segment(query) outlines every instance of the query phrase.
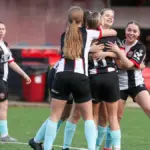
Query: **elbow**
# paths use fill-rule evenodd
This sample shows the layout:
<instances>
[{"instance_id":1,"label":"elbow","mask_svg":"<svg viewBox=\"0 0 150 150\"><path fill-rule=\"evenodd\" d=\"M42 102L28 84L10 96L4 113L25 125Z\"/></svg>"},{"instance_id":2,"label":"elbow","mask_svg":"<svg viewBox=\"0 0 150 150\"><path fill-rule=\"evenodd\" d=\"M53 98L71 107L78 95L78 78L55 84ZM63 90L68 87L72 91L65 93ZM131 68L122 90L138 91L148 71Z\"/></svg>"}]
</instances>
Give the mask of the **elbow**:
<instances>
[{"instance_id":1,"label":"elbow","mask_svg":"<svg viewBox=\"0 0 150 150\"><path fill-rule=\"evenodd\" d=\"M115 36L117 36L117 31L114 31Z\"/></svg>"}]
</instances>

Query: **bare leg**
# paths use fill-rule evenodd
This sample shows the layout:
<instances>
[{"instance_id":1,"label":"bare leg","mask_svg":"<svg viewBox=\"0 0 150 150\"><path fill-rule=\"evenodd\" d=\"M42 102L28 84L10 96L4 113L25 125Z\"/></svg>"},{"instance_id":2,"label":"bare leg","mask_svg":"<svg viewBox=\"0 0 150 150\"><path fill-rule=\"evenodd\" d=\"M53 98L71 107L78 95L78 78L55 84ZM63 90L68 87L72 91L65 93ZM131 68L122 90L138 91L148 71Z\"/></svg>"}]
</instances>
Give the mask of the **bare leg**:
<instances>
[{"instance_id":1,"label":"bare leg","mask_svg":"<svg viewBox=\"0 0 150 150\"><path fill-rule=\"evenodd\" d=\"M125 105L126 101L125 100L121 100L120 98L118 106L118 120L120 125L120 122L122 118L124 113Z\"/></svg>"},{"instance_id":2,"label":"bare leg","mask_svg":"<svg viewBox=\"0 0 150 150\"><path fill-rule=\"evenodd\" d=\"M99 113L99 125L103 127L106 127L108 122L108 116L106 104L107 103L103 102L100 104Z\"/></svg>"},{"instance_id":3,"label":"bare leg","mask_svg":"<svg viewBox=\"0 0 150 150\"><path fill-rule=\"evenodd\" d=\"M62 114L61 119L63 121L67 120L69 118L72 108L73 104L66 104L66 105Z\"/></svg>"},{"instance_id":4,"label":"bare leg","mask_svg":"<svg viewBox=\"0 0 150 150\"><path fill-rule=\"evenodd\" d=\"M144 91L139 92L137 96L136 95L135 100L138 104L143 110L148 117L150 118L150 96L148 92L149 91L144 90Z\"/></svg>"},{"instance_id":5,"label":"bare leg","mask_svg":"<svg viewBox=\"0 0 150 150\"><path fill-rule=\"evenodd\" d=\"M100 103L93 103L93 113L94 121L97 127L98 127L99 113L99 111Z\"/></svg>"}]
</instances>

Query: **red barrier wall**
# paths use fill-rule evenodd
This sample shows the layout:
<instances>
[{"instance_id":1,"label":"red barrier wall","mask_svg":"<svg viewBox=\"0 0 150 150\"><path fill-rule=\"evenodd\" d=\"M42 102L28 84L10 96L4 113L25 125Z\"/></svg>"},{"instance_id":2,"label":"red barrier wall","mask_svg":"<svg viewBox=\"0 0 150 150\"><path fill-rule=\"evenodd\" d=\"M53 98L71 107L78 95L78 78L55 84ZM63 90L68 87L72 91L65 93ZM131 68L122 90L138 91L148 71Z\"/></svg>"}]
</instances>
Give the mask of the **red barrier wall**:
<instances>
[{"instance_id":1,"label":"red barrier wall","mask_svg":"<svg viewBox=\"0 0 150 150\"><path fill-rule=\"evenodd\" d=\"M68 8L72 5L79 5L83 7L81 8L90 9L92 5L89 3L93 1L91 0L0 0L0 21L4 22L6 24L7 28L7 32L6 39L9 43L10 44L27 43L33 45L39 45L47 43L51 43L55 45L59 44L59 40L60 36L64 29L66 21L66 16Z\"/></svg>"}]
</instances>

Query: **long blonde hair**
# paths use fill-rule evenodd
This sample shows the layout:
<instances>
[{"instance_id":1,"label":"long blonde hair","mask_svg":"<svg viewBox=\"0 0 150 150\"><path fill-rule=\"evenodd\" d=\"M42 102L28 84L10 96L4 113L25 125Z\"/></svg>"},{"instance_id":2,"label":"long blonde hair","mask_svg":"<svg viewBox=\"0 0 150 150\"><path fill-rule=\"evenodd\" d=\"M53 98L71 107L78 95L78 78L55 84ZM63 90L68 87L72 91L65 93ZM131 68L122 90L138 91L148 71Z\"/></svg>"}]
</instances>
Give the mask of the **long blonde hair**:
<instances>
[{"instance_id":1,"label":"long blonde hair","mask_svg":"<svg viewBox=\"0 0 150 150\"><path fill-rule=\"evenodd\" d=\"M80 58L81 56L83 45L82 33L79 27L77 26L81 24L82 26L83 19L83 15L84 15L83 11L80 7L76 6L73 7L71 7L68 12L68 20L69 24L65 34L64 46L63 50L65 58L71 59L73 60L77 58Z\"/></svg>"}]
</instances>

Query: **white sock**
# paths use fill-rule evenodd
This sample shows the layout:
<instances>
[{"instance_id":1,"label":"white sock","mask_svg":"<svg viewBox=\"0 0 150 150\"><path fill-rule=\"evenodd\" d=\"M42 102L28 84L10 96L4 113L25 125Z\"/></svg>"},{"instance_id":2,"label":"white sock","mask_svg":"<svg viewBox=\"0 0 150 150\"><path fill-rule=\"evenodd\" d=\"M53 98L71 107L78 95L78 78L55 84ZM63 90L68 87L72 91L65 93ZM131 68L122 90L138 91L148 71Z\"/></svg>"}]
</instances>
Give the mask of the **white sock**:
<instances>
[{"instance_id":1,"label":"white sock","mask_svg":"<svg viewBox=\"0 0 150 150\"><path fill-rule=\"evenodd\" d=\"M3 138L7 136L8 136L7 132L6 134L1 134L2 139Z\"/></svg>"}]
</instances>

